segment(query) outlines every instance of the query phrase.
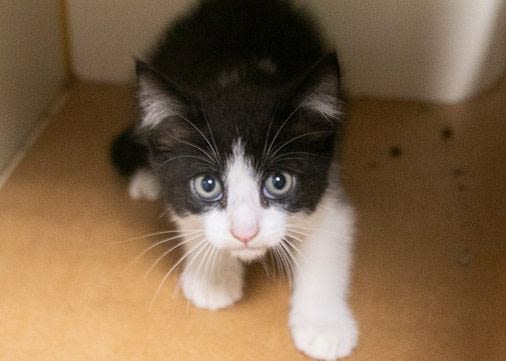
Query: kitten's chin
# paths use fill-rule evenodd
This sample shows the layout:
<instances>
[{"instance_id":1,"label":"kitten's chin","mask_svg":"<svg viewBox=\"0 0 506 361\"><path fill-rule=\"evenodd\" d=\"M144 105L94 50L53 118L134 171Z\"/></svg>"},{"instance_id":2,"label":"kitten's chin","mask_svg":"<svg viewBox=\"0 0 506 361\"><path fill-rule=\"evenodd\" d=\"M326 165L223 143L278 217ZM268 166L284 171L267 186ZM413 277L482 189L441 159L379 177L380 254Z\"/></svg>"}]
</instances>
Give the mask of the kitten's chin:
<instances>
[{"instance_id":1,"label":"kitten's chin","mask_svg":"<svg viewBox=\"0 0 506 361\"><path fill-rule=\"evenodd\" d=\"M245 248L241 249L234 249L229 251L232 256L237 258L244 262L251 262L256 260L262 257L266 254L267 250L267 248Z\"/></svg>"}]
</instances>

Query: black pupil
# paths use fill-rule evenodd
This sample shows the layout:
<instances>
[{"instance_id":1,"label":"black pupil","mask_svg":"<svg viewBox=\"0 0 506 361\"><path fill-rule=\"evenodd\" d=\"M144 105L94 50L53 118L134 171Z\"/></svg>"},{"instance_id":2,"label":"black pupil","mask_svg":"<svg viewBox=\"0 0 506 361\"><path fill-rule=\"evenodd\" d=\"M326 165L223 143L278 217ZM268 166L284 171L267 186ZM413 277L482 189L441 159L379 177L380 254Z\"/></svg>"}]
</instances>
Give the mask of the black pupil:
<instances>
[{"instance_id":1,"label":"black pupil","mask_svg":"<svg viewBox=\"0 0 506 361\"><path fill-rule=\"evenodd\" d=\"M210 193L215 189L216 185L215 179L210 176L207 176L203 178L202 183L202 187L205 192Z\"/></svg>"},{"instance_id":2,"label":"black pupil","mask_svg":"<svg viewBox=\"0 0 506 361\"><path fill-rule=\"evenodd\" d=\"M280 174L275 174L272 179L272 183L275 189L276 188L278 190L283 190L286 184L286 178L284 175Z\"/></svg>"}]
</instances>

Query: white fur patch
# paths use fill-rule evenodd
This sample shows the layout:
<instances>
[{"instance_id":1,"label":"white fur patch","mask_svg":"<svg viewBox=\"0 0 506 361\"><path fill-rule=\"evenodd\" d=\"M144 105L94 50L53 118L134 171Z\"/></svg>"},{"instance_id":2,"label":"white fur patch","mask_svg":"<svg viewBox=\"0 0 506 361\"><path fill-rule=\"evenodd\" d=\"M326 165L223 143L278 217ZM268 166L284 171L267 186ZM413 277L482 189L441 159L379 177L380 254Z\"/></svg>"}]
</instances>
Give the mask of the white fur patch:
<instances>
[{"instance_id":1,"label":"white fur patch","mask_svg":"<svg viewBox=\"0 0 506 361\"><path fill-rule=\"evenodd\" d=\"M341 114L339 105L337 102L335 97L317 91L312 95L311 95L302 103L302 107L320 113L324 118L329 119L336 119Z\"/></svg>"},{"instance_id":2,"label":"white fur patch","mask_svg":"<svg viewBox=\"0 0 506 361\"><path fill-rule=\"evenodd\" d=\"M130 197L135 200L140 200L142 199L152 201L156 200L159 198L161 191L161 187L159 182L157 178L150 172L146 169L140 169L135 172L130 181L128 192Z\"/></svg>"},{"instance_id":3,"label":"white fur patch","mask_svg":"<svg viewBox=\"0 0 506 361\"><path fill-rule=\"evenodd\" d=\"M183 110L183 107L181 103L175 99L171 98L167 93L159 89L148 80L144 79L139 79L139 100L142 113L142 121L141 126L150 127L154 127L168 117L180 115Z\"/></svg>"}]
</instances>

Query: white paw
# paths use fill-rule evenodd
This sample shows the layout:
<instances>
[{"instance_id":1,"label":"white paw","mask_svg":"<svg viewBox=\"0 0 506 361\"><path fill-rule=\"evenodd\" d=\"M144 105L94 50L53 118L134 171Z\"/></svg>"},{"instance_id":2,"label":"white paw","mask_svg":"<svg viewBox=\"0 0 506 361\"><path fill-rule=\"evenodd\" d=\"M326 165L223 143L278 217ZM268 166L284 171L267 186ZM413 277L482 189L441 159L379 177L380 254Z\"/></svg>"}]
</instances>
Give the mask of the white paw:
<instances>
[{"instance_id":1,"label":"white paw","mask_svg":"<svg viewBox=\"0 0 506 361\"><path fill-rule=\"evenodd\" d=\"M160 195L161 187L158 180L152 173L145 169L140 169L135 172L130 181L128 192L130 197L135 200L139 200L143 199L151 201L157 200Z\"/></svg>"},{"instance_id":2,"label":"white paw","mask_svg":"<svg viewBox=\"0 0 506 361\"><path fill-rule=\"evenodd\" d=\"M198 307L211 310L218 310L229 306L241 299L243 292L243 284L242 273L240 270L237 274L231 273L222 275L217 279L212 280L205 275L202 277L196 277L190 272L184 272L181 279L183 292L186 298Z\"/></svg>"},{"instance_id":3,"label":"white paw","mask_svg":"<svg viewBox=\"0 0 506 361\"><path fill-rule=\"evenodd\" d=\"M292 315L290 322L290 326L293 340L297 349L310 357L320 360L330 361L345 357L351 354L358 341L358 332L356 322L348 312L347 316L339 320L333 321L311 321L306 319L300 315Z\"/></svg>"}]
</instances>

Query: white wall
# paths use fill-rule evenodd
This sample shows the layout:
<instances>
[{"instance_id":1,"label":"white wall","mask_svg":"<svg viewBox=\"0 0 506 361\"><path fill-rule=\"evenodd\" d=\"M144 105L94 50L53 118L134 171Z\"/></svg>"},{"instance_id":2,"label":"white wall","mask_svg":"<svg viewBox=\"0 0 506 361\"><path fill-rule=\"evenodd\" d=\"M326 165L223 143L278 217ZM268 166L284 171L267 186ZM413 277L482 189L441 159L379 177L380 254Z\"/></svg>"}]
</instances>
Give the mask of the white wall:
<instances>
[{"instance_id":1,"label":"white wall","mask_svg":"<svg viewBox=\"0 0 506 361\"><path fill-rule=\"evenodd\" d=\"M506 70L506 39L505 28L506 18L504 0L341 0L298 0L314 9L330 38L338 47L345 73L345 84L352 94L388 97L411 98L439 102L457 102L469 97L498 79ZM150 2L118 0L69 0L73 58L77 75L84 80L107 82L125 82L131 80L132 70L132 56L139 56L154 42L164 24L197 0L158 0Z\"/></svg>"},{"instance_id":2,"label":"white wall","mask_svg":"<svg viewBox=\"0 0 506 361\"><path fill-rule=\"evenodd\" d=\"M65 77L59 21L59 5L58 0L38 0L6 1L0 0L1 9L0 14L0 172L4 169L8 162L22 145L31 130L43 112L61 88Z\"/></svg>"}]
</instances>

